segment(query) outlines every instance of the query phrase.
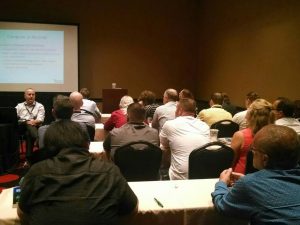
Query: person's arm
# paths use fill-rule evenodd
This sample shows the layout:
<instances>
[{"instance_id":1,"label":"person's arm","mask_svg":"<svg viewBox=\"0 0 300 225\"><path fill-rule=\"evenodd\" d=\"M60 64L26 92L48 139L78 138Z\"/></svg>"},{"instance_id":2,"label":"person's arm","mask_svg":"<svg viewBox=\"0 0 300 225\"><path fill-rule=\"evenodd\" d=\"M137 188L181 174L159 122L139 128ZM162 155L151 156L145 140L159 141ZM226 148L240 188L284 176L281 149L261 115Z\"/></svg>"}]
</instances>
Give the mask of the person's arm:
<instances>
[{"instance_id":1,"label":"person's arm","mask_svg":"<svg viewBox=\"0 0 300 225\"><path fill-rule=\"evenodd\" d=\"M35 119L31 119L25 122L29 125L34 126L38 126L42 124L44 120L45 116L45 110L43 105L38 103L37 102L37 107L38 107L37 111L35 115L36 118Z\"/></svg>"},{"instance_id":2,"label":"person's arm","mask_svg":"<svg viewBox=\"0 0 300 225\"><path fill-rule=\"evenodd\" d=\"M130 224L130 223L134 217L138 212L138 201L134 209L135 210L132 210L129 214L123 215L120 216L120 219L121 223L119 224Z\"/></svg>"},{"instance_id":3,"label":"person's arm","mask_svg":"<svg viewBox=\"0 0 300 225\"><path fill-rule=\"evenodd\" d=\"M18 119L20 119L20 107L18 103L16 106L17 107L15 107ZM22 118L21 117L21 119L22 119Z\"/></svg>"},{"instance_id":4,"label":"person's arm","mask_svg":"<svg viewBox=\"0 0 300 225\"><path fill-rule=\"evenodd\" d=\"M38 135L37 140L38 146L39 148L43 148L44 146L44 138L46 130L48 126L46 125L39 127L38 130Z\"/></svg>"},{"instance_id":5,"label":"person's arm","mask_svg":"<svg viewBox=\"0 0 300 225\"><path fill-rule=\"evenodd\" d=\"M161 131L161 133L159 135L160 141L160 145L163 152L162 159L162 167L165 168L169 168L171 159L171 153L169 144L168 133L166 124L165 124Z\"/></svg>"},{"instance_id":6,"label":"person's arm","mask_svg":"<svg viewBox=\"0 0 300 225\"><path fill-rule=\"evenodd\" d=\"M96 102L93 101L94 115L96 124L97 123L101 123L101 113L96 103Z\"/></svg>"},{"instance_id":7,"label":"person's arm","mask_svg":"<svg viewBox=\"0 0 300 225\"><path fill-rule=\"evenodd\" d=\"M128 184L124 177L118 171L119 175L117 173L116 176L121 176L118 183L117 184L117 188L118 186L119 190L122 190L121 193L118 210L118 213L123 222L126 221L130 220L133 216L137 214L138 210L138 198ZM128 224L130 223L125 223Z\"/></svg>"},{"instance_id":8,"label":"person's arm","mask_svg":"<svg viewBox=\"0 0 300 225\"><path fill-rule=\"evenodd\" d=\"M111 158L110 154L111 148L111 134L109 133L106 137L103 143L103 148L105 152L105 155L108 161L109 160L110 162Z\"/></svg>"},{"instance_id":9,"label":"person's arm","mask_svg":"<svg viewBox=\"0 0 300 225\"><path fill-rule=\"evenodd\" d=\"M233 149L234 153L234 157L232 165L233 169L234 168L238 161L240 156L240 152L243 145L244 139L244 137L241 131L236 131L238 132L235 132L232 138L231 143L231 148Z\"/></svg>"},{"instance_id":10,"label":"person's arm","mask_svg":"<svg viewBox=\"0 0 300 225\"><path fill-rule=\"evenodd\" d=\"M159 129L159 123L157 110L156 112L155 110L151 124L152 128Z\"/></svg>"},{"instance_id":11,"label":"person's arm","mask_svg":"<svg viewBox=\"0 0 300 225\"><path fill-rule=\"evenodd\" d=\"M244 174L232 172L232 168L227 168L229 169L226 169L220 174L219 181L222 181L223 182L229 187L233 186L235 182L239 180L241 178L245 176Z\"/></svg>"},{"instance_id":12,"label":"person's arm","mask_svg":"<svg viewBox=\"0 0 300 225\"><path fill-rule=\"evenodd\" d=\"M111 131L115 126L115 117L116 117L114 113L114 111L111 115L111 116L104 124L104 130L109 131Z\"/></svg>"},{"instance_id":13,"label":"person's arm","mask_svg":"<svg viewBox=\"0 0 300 225\"><path fill-rule=\"evenodd\" d=\"M235 216L241 218L249 219L254 207L255 207L251 201L251 197L249 197L248 191L247 184L241 180L235 183L235 185L231 188L227 187L233 182L237 179L239 179L244 176L240 174L232 174L232 169L230 168L223 171L220 175L219 181L215 185L215 190L212 194L212 198L215 208L220 212L226 215L231 216Z\"/></svg>"},{"instance_id":14,"label":"person's arm","mask_svg":"<svg viewBox=\"0 0 300 225\"><path fill-rule=\"evenodd\" d=\"M241 114L237 113L233 116L232 121L238 124L240 124L240 115Z\"/></svg>"},{"instance_id":15,"label":"person's arm","mask_svg":"<svg viewBox=\"0 0 300 225\"><path fill-rule=\"evenodd\" d=\"M17 208L17 214L20 219L20 221L21 225L29 225L30 223L30 212L33 195L34 195L36 190L35 187L36 174L37 174L41 171L39 167L32 167L30 169L22 179L22 182L20 182L20 186L21 190L20 196ZM32 168L38 168L36 170Z\"/></svg>"},{"instance_id":16,"label":"person's arm","mask_svg":"<svg viewBox=\"0 0 300 225\"><path fill-rule=\"evenodd\" d=\"M205 117L204 113L205 115L204 110L201 110L198 115L197 118L200 119L200 120L205 122L204 120L205 118Z\"/></svg>"}]
</instances>

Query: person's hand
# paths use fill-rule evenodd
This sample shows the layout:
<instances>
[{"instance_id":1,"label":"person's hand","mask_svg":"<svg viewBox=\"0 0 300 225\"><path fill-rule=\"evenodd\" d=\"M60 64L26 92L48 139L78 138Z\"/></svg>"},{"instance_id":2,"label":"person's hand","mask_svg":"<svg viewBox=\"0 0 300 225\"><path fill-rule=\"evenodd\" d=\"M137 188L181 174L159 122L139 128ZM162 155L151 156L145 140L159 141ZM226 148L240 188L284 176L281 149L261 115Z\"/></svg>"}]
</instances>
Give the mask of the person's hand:
<instances>
[{"instance_id":1,"label":"person's hand","mask_svg":"<svg viewBox=\"0 0 300 225\"><path fill-rule=\"evenodd\" d=\"M244 174L240 173L232 172L230 178L230 182L229 186L233 186L235 182L241 178L241 177L246 176Z\"/></svg>"},{"instance_id":2,"label":"person's hand","mask_svg":"<svg viewBox=\"0 0 300 225\"><path fill-rule=\"evenodd\" d=\"M29 120L25 122L28 123L26 124L33 126L37 125L36 124L34 120Z\"/></svg>"},{"instance_id":3,"label":"person's hand","mask_svg":"<svg viewBox=\"0 0 300 225\"><path fill-rule=\"evenodd\" d=\"M38 120L31 119L31 120L26 121L27 124L33 126L40 126L38 125L42 122Z\"/></svg>"},{"instance_id":4,"label":"person's hand","mask_svg":"<svg viewBox=\"0 0 300 225\"><path fill-rule=\"evenodd\" d=\"M229 168L225 170L220 174L219 180L222 181L228 185L226 186L230 185L232 170L232 168Z\"/></svg>"}]
</instances>

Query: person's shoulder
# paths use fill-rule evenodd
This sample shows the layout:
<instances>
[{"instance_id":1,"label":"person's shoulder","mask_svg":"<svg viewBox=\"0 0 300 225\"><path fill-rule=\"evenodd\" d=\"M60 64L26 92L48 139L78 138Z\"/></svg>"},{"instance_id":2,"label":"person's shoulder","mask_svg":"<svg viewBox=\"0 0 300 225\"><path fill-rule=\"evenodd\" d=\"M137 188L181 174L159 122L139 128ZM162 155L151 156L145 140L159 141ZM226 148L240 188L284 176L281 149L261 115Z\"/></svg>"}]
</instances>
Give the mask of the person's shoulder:
<instances>
[{"instance_id":1,"label":"person's shoulder","mask_svg":"<svg viewBox=\"0 0 300 225\"><path fill-rule=\"evenodd\" d=\"M113 176L115 179L117 175L118 176L121 177L121 175L118 167L114 164L106 161L100 158L96 157L92 159L94 160L93 161L90 168L91 172L97 173L101 173L101 174L105 173L109 175L109 176Z\"/></svg>"},{"instance_id":2,"label":"person's shoulder","mask_svg":"<svg viewBox=\"0 0 300 225\"><path fill-rule=\"evenodd\" d=\"M37 101L35 101L35 104L39 107L43 107L44 109L44 105L41 103Z\"/></svg>"},{"instance_id":3,"label":"person's shoulder","mask_svg":"<svg viewBox=\"0 0 300 225\"><path fill-rule=\"evenodd\" d=\"M244 137L244 135L245 129L237 131L233 134L233 137L231 138L236 139L243 139Z\"/></svg>"},{"instance_id":4,"label":"person's shoulder","mask_svg":"<svg viewBox=\"0 0 300 225\"><path fill-rule=\"evenodd\" d=\"M22 102L18 103L17 102L16 108L19 107L23 107L25 105L25 101Z\"/></svg>"},{"instance_id":5,"label":"person's shoulder","mask_svg":"<svg viewBox=\"0 0 300 225\"><path fill-rule=\"evenodd\" d=\"M222 113L230 114L231 116L231 113L225 109L223 108L215 108L218 109L220 111L224 112Z\"/></svg>"},{"instance_id":6,"label":"person's shoulder","mask_svg":"<svg viewBox=\"0 0 300 225\"><path fill-rule=\"evenodd\" d=\"M238 118L244 117L244 111L241 111L237 113L233 116L233 120L240 119Z\"/></svg>"},{"instance_id":7,"label":"person's shoulder","mask_svg":"<svg viewBox=\"0 0 300 225\"><path fill-rule=\"evenodd\" d=\"M238 117L239 116L244 116L247 112L247 110L243 110L243 111L238 112L234 115Z\"/></svg>"},{"instance_id":8,"label":"person's shoulder","mask_svg":"<svg viewBox=\"0 0 300 225\"><path fill-rule=\"evenodd\" d=\"M209 127L207 123L203 121L198 118L195 118L194 121L196 124L199 124L199 126L204 127L208 129L209 129Z\"/></svg>"},{"instance_id":9,"label":"person's shoulder","mask_svg":"<svg viewBox=\"0 0 300 225\"><path fill-rule=\"evenodd\" d=\"M35 178L43 175L47 173L51 173L51 169L50 171L47 165L48 165L48 159L46 159L37 162L30 166L30 167L27 173L25 174L24 179L35 179Z\"/></svg>"},{"instance_id":10,"label":"person's shoulder","mask_svg":"<svg viewBox=\"0 0 300 225\"><path fill-rule=\"evenodd\" d=\"M152 133L157 134L158 134L158 130L147 125L146 125L144 129L145 129Z\"/></svg>"},{"instance_id":11,"label":"person's shoulder","mask_svg":"<svg viewBox=\"0 0 300 225\"><path fill-rule=\"evenodd\" d=\"M120 109L116 110L111 113L111 116L124 115L123 111Z\"/></svg>"},{"instance_id":12,"label":"person's shoulder","mask_svg":"<svg viewBox=\"0 0 300 225\"><path fill-rule=\"evenodd\" d=\"M203 109L198 113L200 114L204 114L212 110L210 109L212 108L206 108L208 109Z\"/></svg>"},{"instance_id":13,"label":"person's shoulder","mask_svg":"<svg viewBox=\"0 0 300 225\"><path fill-rule=\"evenodd\" d=\"M22 105L26 103L24 100L23 102L20 102L16 104L18 105Z\"/></svg>"},{"instance_id":14,"label":"person's shoulder","mask_svg":"<svg viewBox=\"0 0 300 225\"><path fill-rule=\"evenodd\" d=\"M155 113L156 112L157 112L164 109L166 106L164 105L159 105L156 109Z\"/></svg>"},{"instance_id":15,"label":"person's shoulder","mask_svg":"<svg viewBox=\"0 0 300 225\"><path fill-rule=\"evenodd\" d=\"M95 105L97 103L95 101L88 99L83 99L83 103L84 102L91 105Z\"/></svg>"},{"instance_id":16,"label":"person's shoulder","mask_svg":"<svg viewBox=\"0 0 300 225\"><path fill-rule=\"evenodd\" d=\"M264 180L265 180L266 177L269 176L267 170L263 169L264 170L260 170L252 173L246 174L246 175L242 177L241 181L245 184L247 184L246 186L251 185L251 186L255 186L259 181ZM273 173L271 176L274 175Z\"/></svg>"},{"instance_id":17,"label":"person's shoulder","mask_svg":"<svg viewBox=\"0 0 300 225\"><path fill-rule=\"evenodd\" d=\"M110 132L111 137L112 136L116 136L120 134L121 133L127 132L129 127L128 126L127 122L126 124L123 125L123 126L116 128L118 127L114 127Z\"/></svg>"},{"instance_id":18,"label":"person's shoulder","mask_svg":"<svg viewBox=\"0 0 300 225\"><path fill-rule=\"evenodd\" d=\"M43 131L47 129L49 129L47 128L51 125L43 125L39 127L38 130L39 131Z\"/></svg>"},{"instance_id":19,"label":"person's shoulder","mask_svg":"<svg viewBox=\"0 0 300 225\"><path fill-rule=\"evenodd\" d=\"M179 117L176 118L171 120L167 120L164 124L162 128L162 129L166 130L167 129L172 129L172 128L177 126L179 124L183 122L179 119Z\"/></svg>"}]
</instances>

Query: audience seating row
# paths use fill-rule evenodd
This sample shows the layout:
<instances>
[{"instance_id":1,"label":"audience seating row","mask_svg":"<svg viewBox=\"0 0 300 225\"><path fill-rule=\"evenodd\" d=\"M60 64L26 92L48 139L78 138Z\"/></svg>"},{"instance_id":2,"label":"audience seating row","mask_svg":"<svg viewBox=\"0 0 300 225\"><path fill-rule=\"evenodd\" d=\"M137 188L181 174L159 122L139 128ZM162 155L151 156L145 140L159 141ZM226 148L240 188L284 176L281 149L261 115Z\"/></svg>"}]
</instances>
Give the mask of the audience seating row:
<instances>
[{"instance_id":1,"label":"audience seating row","mask_svg":"<svg viewBox=\"0 0 300 225\"><path fill-rule=\"evenodd\" d=\"M162 157L162 152L160 148L150 143L142 141L132 142L118 148L115 153L114 160L115 164L119 167L122 174L129 181L141 181L160 180L159 173ZM231 167L234 156L233 150L228 146L219 141L211 142L192 151L189 157L189 179L198 179L217 178L224 169Z\"/></svg>"}]
</instances>

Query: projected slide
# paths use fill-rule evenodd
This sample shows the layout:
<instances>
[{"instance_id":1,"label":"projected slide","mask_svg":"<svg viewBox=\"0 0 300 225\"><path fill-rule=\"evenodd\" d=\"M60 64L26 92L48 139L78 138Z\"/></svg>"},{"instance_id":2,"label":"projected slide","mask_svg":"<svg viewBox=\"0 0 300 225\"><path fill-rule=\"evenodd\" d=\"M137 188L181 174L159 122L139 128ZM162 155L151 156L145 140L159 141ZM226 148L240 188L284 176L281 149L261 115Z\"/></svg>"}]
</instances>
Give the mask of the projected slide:
<instances>
[{"instance_id":1,"label":"projected slide","mask_svg":"<svg viewBox=\"0 0 300 225\"><path fill-rule=\"evenodd\" d=\"M7 83L14 84L12 83L35 84L64 84L64 31L46 30L28 30L0 29L0 83Z\"/></svg>"}]
</instances>

